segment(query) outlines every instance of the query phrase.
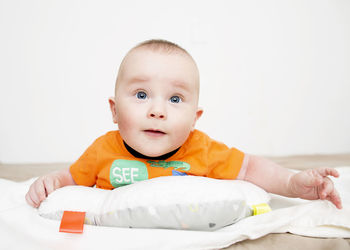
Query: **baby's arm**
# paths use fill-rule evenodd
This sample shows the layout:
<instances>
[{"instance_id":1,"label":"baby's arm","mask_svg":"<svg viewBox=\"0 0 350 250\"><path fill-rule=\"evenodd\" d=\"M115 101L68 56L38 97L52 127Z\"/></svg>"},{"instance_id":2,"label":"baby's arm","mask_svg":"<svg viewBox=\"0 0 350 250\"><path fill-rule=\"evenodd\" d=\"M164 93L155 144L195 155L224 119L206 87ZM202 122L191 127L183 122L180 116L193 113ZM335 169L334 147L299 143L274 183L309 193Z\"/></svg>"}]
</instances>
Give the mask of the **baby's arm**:
<instances>
[{"instance_id":1,"label":"baby's arm","mask_svg":"<svg viewBox=\"0 0 350 250\"><path fill-rule=\"evenodd\" d=\"M338 193L334 187L333 183L328 176L338 177L339 175L335 169L329 168L321 168L302 171L298 173L293 172L276 164L269 160L256 156L246 154L243 163L241 172L237 178L251 182L261 187L267 191L273 193L289 197L297 197L312 200L320 199L324 200L325 199L331 201L337 208L341 209L342 207L341 200Z\"/></svg>"},{"instance_id":2,"label":"baby's arm","mask_svg":"<svg viewBox=\"0 0 350 250\"><path fill-rule=\"evenodd\" d=\"M69 169L66 169L55 172L39 177L30 187L25 197L28 204L34 207L39 207L40 203L51 193L58 188L63 187L69 185L76 185L76 184L71 175Z\"/></svg>"}]
</instances>

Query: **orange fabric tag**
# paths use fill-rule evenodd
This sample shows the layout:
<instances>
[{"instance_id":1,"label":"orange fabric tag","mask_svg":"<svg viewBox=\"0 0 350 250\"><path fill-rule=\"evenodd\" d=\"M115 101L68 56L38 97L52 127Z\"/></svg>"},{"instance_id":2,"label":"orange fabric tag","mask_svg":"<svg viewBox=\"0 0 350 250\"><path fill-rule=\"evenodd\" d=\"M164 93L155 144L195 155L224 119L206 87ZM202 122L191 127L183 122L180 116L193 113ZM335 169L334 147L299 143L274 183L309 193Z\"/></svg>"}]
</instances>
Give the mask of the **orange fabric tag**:
<instances>
[{"instance_id":1,"label":"orange fabric tag","mask_svg":"<svg viewBox=\"0 0 350 250\"><path fill-rule=\"evenodd\" d=\"M84 222L85 218L85 212L68 211L64 211L61 221L59 232L74 233L83 233Z\"/></svg>"}]
</instances>

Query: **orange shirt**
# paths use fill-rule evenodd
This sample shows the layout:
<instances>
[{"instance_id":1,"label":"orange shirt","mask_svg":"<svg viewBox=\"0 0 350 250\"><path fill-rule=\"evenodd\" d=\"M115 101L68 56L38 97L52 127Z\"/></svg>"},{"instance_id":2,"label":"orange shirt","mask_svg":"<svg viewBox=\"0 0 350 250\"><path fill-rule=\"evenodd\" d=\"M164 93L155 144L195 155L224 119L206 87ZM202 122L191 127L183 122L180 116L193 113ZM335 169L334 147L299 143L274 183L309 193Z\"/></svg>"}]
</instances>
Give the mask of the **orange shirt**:
<instances>
[{"instance_id":1,"label":"orange shirt","mask_svg":"<svg viewBox=\"0 0 350 250\"><path fill-rule=\"evenodd\" d=\"M220 179L234 179L238 176L244 157L244 153L234 148L230 148L225 145L210 138L202 132L194 130L186 141L174 155L165 160L152 160L140 158L135 158L126 148L120 135L119 131L111 131L97 139L70 168L70 172L74 180L78 185L91 186L96 185L97 188L110 189L140 181L161 176L167 176L180 174L184 174L209 177Z\"/></svg>"}]
</instances>

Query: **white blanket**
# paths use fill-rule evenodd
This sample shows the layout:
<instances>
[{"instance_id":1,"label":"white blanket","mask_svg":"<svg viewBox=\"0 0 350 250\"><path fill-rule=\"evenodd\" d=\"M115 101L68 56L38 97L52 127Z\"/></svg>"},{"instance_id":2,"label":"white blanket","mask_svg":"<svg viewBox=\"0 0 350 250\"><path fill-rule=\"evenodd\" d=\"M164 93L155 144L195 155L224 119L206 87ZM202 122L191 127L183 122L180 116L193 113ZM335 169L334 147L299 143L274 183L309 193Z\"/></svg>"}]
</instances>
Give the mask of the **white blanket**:
<instances>
[{"instance_id":1,"label":"white blanket","mask_svg":"<svg viewBox=\"0 0 350 250\"><path fill-rule=\"evenodd\" d=\"M338 167L341 177L338 179L332 178L343 200L343 210L338 210L328 201L308 201L287 198L275 195L272 196L271 206L273 211L269 213L244 219L235 224L213 232L154 229L132 229L105 227L85 225L83 234L77 234L59 233L60 222L43 218L38 215L37 210L26 204L24 196L34 179L19 183L0 179L0 249L93 249L109 248L124 249L214 249L221 248L246 239L255 239L270 233L277 233L288 232L301 235L317 237L337 237L350 238L350 167Z\"/></svg>"}]
</instances>

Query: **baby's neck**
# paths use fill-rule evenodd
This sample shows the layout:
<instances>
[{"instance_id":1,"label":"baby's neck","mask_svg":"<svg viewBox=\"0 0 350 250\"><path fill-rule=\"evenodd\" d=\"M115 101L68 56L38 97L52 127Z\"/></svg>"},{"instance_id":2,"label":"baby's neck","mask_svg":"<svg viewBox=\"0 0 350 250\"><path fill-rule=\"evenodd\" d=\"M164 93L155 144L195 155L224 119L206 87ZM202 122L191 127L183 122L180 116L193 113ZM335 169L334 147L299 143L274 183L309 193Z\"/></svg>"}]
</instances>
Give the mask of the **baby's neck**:
<instances>
[{"instance_id":1,"label":"baby's neck","mask_svg":"<svg viewBox=\"0 0 350 250\"><path fill-rule=\"evenodd\" d=\"M123 141L125 146L129 153L133 155L134 157L139 158L147 159L152 160L165 160L169 158L175 154L180 148L180 147L176 149L175 150L160 156L154 157L150 157L142 154L138 152L125 143L125 141Z\"/></svg>"}]
</instances>

